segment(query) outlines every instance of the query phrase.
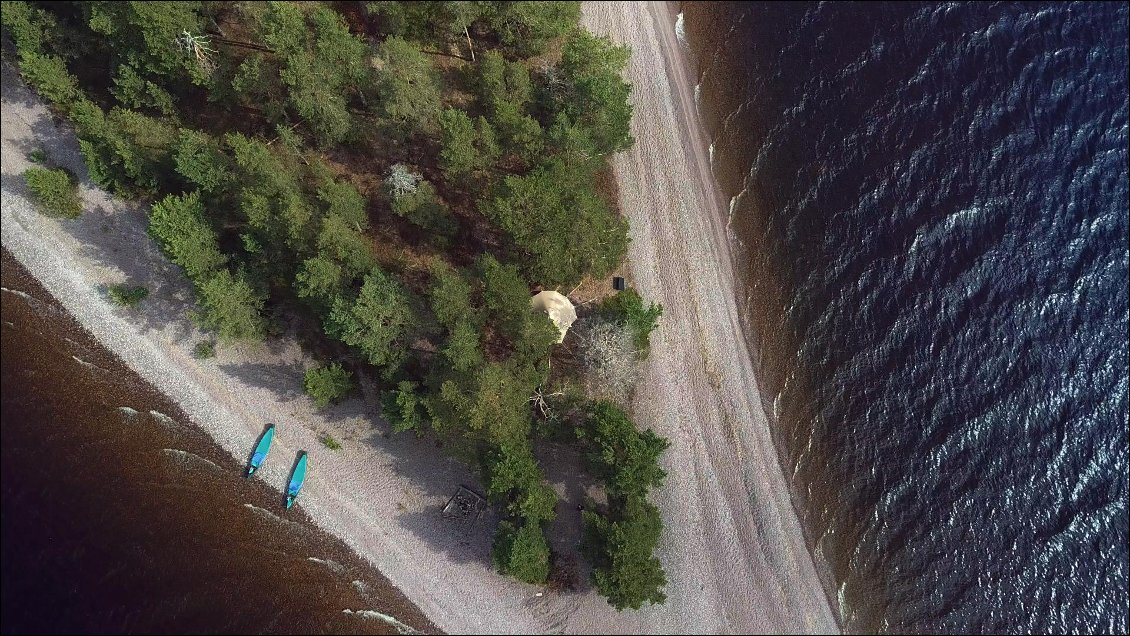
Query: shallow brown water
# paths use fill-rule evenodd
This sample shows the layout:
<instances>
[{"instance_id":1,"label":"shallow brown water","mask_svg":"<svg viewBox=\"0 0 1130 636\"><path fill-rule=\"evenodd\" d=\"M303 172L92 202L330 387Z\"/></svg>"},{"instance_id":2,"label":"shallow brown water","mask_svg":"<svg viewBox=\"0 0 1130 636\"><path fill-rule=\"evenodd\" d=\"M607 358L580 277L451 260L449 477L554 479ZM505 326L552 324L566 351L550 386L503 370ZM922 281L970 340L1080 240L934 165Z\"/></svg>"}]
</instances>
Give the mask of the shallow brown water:
<instances>
[{"instance_id":1,"label":"shallow brown water","mask_svg":"<svg viewBox=\"0 0 1130 636\"><path fill-rule=\"evenodd\" d=\"M0 425L2 492L2 633L398 633L394 626L378 618L344 612L374 611L393 616L419 631L438 631L397 589L338 540L315 527L299 509L285 511L279 493L261 481L242 479L242 467L189 421L175 405L98 345L5 250L2 273L2 419Z\"/></svg>"}]
</instances>

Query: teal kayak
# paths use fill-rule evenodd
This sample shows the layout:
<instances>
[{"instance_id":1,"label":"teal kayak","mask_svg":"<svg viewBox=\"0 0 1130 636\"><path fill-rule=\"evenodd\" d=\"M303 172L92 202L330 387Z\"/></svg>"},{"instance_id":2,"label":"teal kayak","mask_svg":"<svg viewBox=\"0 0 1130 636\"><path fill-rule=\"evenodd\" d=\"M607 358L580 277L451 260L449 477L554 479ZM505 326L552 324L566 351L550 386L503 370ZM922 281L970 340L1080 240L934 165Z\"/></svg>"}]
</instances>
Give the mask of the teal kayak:
<instances>
[{"instance_id":1,"label":"teal kayak","mask_svg":"<svg viewBox=\"0 0 1130 636\"><path fill-rule=\"evenodd\" d=\"M293 469L287 491L287 496L286 506L289 510L293 505L303 485L307 469L307 455L306 451L300 451L298 460Z\"/></svg>"},{"instance_id":2,"label":"teal kayak","mask_svg":"<svg viewBox=\"0 0 1130 636\"><path fill-rule=\"evenodd\" d=\"M257 444L253 453L246 472L246 477L249 477L257 470L264 460L270 448L273 438L275 428L275 424L269 424Z\"/></svg>"}]
</instances>

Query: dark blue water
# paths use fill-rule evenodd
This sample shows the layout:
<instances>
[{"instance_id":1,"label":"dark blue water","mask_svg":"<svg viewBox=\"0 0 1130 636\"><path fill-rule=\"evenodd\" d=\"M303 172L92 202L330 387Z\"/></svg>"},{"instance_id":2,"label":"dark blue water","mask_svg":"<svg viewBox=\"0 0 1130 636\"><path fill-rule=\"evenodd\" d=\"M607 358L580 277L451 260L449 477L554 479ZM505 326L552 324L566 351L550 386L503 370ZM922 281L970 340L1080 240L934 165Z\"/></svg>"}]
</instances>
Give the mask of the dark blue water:
<instances>
[{"instance_id":1,"label":"dark blue water","mask_svg":"<svg viewBox=\"0 0 1130 636\"><path fill-rule=\"evenodd\" d=\"M828 565L830 592L849 631L918 632L1126 632L1128 627L1128 235L1127 4L683 4L685 33L699 64L701 107L712 136L715 173L733 199L731 226L745 270L746 312L782 458L818 560Z\"/></svg>"}]
</instances>

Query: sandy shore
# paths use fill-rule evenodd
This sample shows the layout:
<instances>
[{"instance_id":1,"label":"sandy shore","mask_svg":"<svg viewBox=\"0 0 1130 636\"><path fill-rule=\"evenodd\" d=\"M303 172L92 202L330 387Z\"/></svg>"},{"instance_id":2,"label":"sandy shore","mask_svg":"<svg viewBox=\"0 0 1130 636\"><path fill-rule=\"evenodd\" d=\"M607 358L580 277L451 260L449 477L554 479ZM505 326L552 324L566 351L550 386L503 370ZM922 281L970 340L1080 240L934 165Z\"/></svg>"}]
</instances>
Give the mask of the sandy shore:
<instances>
[{"instance_id":1,"label":"sandy shore","mask_svg":"<svg viewBox=\"0 0 1130 636\"><path fill-rule=\"evenodd\" d=\"M386 424L375 420L376 402L371 394L319 412L301 392L302 370L311 364L294 341L283 337L262 345L222 348L214 360L196 361L190 351L201 336L184 316L191 307L191 287L145 234L145 209L113 199L84 180L85 213L78 221L51 220L34 211L21 176L33 148L45 148L50 160L86 176L72 132L59 126L6 64L3 73L2 140L2 244L104 345L181 406L188 416L237 459L244 459L265 421L280 422L275 448L260 477L281 488L295 450L308 449L312 469L299 507L319 525L336 535L388 577L442 629L451 633L830 632L837 628L804 542L770 436L737 315L722 203L705 156L706 143L694 109L690 77L666 3L584 3L584 25L634 49L628 75L633 84L635 147L614 160L623 209L633 228L629 257L632 281L646 297L662 301L666 311L634 407L636 419L673 440L664 460L669 480L655 498L667 525L659 555L668 571L667 605L618 614L591 590L576 594L546 593L494 574L488 559L493 517L468 531L441 520L439 509L460 483L476 483L466 468L410 436L392 436ZM107 300L103 286L125 281L147 285L151 296L136 310L119 309ZM326 431L344 442L342 451L327 451L317 440ZM566 515L576 502L565 499L560 510Z\"/></svg>"}]
</instances>

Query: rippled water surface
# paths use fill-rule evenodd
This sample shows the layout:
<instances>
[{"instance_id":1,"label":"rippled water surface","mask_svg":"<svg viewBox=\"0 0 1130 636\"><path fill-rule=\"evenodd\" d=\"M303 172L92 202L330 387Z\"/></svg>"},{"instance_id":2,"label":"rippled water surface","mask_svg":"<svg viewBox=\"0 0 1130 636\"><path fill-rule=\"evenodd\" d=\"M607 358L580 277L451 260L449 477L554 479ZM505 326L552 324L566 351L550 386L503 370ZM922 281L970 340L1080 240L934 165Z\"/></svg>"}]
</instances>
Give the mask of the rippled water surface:
<instances>
[{"instance_id":1,"label":"rippled water surface","mask_svg":"<svg viewBox=\"0 0 1130 636\"><path fill-rule=\"evenodd\" d=\"M731 222L748 294L744 303L783 463L794 484L804 523L849 630L897 632L1090 631L1125 633L1128 625L1128 355L1127 5L1123 4L914 4L684 3L681 27L699 66L701 109L713 139L713 168L732 200Z\"/></svg>"}]
</instances>

